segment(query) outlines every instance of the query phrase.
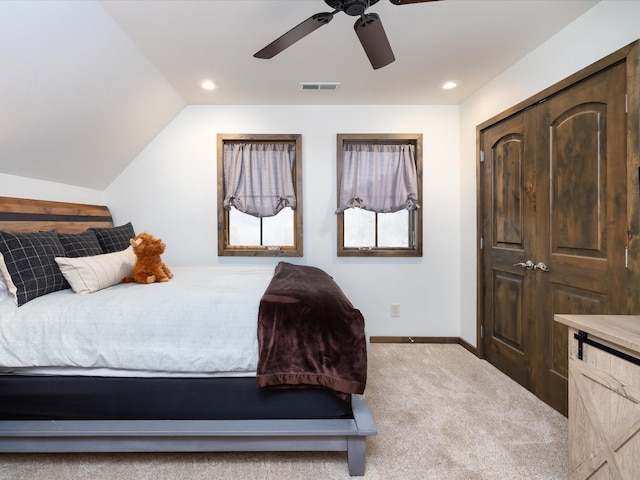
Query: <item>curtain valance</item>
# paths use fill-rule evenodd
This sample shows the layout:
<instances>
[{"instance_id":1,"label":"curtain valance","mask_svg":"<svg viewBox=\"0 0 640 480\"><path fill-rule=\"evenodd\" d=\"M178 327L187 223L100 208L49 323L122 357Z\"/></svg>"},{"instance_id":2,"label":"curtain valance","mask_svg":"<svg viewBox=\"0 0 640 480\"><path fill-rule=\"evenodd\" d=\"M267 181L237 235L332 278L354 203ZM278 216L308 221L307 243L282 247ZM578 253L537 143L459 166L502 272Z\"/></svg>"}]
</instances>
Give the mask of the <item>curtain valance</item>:
<instances>
[{"instance_id":1,"label":"curtain valance","mask_svg":"<svg viewBox=\"0 0 640 480\"><path fill-rule=\"evenodd\" d=\"M405 209L412 210L418 208L417 176L415 156L415 146L411 144L366 144L344 143L343 166L339 197L339 206L335 213L342 213L346 209L356 207L379 213L390 213Z\"/></svg>"},{"instance_id":2,"label":"curtain valance","mask_svg":"<svg viewBox=\"0 0 640 480\"><path fill-rule=\"evenodd\" d=\"M233 207L240 211L256 217L265 217L274 216L285 207L296 208L296 199L293 178L293 171L295 163L295 145L283 143L224 143L224 208L229 209Z\"/></svg>"}]
</instances>

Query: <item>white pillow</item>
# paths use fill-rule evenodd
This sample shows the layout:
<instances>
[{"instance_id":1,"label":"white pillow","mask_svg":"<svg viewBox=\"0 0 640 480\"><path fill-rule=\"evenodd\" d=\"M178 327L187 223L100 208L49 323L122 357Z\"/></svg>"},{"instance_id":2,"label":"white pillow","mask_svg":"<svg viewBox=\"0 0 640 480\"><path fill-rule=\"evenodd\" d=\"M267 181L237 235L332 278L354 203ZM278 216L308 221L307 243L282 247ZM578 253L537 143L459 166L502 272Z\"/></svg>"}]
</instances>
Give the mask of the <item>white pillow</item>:
<instances>
[{"instance_id":1,"label":"white pillow","mask_svg":"<svg viewBox=\"0 0 640 480\"><path fill-rule=\"evenodd\" d=\"M56 262L60 268L65 278L75 292L79 294L92 293L116 284L120 283L124 277L131 277L136 258L131 246L125 250L117 252L85 257L70 258L66 257L55 257Z\"/></svg>"},{"instance_id":2,"label":"white pillow","mask_svg":"<svg viewBox=\"0 0 640 480\"><path fill-rule=\"evenodd\" d=\"M0 252L0 301L1 301L10 296L7 284L4 277L6 269L4 262L4 258Z\"/></svg>"}]
</instances>

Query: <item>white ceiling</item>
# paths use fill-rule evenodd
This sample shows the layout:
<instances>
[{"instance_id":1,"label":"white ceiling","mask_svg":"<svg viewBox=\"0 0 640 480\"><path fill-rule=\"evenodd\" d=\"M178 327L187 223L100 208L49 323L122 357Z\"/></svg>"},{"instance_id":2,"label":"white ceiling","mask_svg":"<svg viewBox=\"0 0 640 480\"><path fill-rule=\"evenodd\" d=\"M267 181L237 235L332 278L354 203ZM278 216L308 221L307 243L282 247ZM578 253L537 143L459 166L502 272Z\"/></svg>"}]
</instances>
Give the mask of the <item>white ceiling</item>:
<instances>
[{"instance_id":1,"label":"white ceiling","mask_svg":"<svg viewBox=\"0 0 640 480\"><path fill-rule=\"evenodd\" d=\"M373 71L352 28L356 18L340 13L329 23L270 60L255 59L252 54L314 13L332 11L322 0L104 0L64 1L2 0L0 10L0 172L103 190L187 104L457 104L595 5L598 0L448 0L399 7L383 0L369 9L380 16L397 61ZM341 82L337 91L302 92L299 82ZM460 82L459 89L443 92L439 84L451 78ZM212 92L203 91L198 83L208 77L220 86Z\"/></svg>"},{"instance_id":2,"label":"white ceiling","mask_svg":"<svg viewBox=\"0 0 640 480\"><path fill-rule=\"evenodd\" d=\"M565 0L452 0L397 6L386 0L381 0L367 11L379 14L396 58L395 63L373 71L353 29L356 18L342 12L334 16L333 20L270 60L256 59L253 54L313 14L333 10L322 0L263 0L157 1L101 0L101 4L185 100L189 104L457 104L592 7L597 1ZM337 92L301 92L300 82L341 82ZM216 92L204 92L199 86L199 80L209 78L221 86ZM462 83L456 91L444 92L439 86L448 79L456 79Z\"/></svg>"}]
</instances>

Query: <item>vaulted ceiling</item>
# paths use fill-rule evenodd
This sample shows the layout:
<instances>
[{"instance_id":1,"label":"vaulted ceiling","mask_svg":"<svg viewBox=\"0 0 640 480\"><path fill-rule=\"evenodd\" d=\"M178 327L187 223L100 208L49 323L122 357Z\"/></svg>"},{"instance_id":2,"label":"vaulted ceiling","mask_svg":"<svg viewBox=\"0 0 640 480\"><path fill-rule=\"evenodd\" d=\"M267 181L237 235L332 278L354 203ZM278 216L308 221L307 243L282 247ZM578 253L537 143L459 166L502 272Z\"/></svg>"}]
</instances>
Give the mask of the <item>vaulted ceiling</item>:
<instances>
[{"instance_id":1,"label":"vaulted ceiling","mask_svg":"<svg viewBox=\"0 0 640 480\"><path fill-rule=\"evenodd\" d=\"M352 28L356 18L340 12L331 21L270 60L255 59L252 54L315 13L333 10L322 0L108 0L60 1L3 0L0 4L0 172L103 190L187 104L265 105L284 104L402 105L457 104L595 5L598 0L449 0L400 6L381 0L368 10L379 15L396 58L395 63L373 70ZM302 91L301 82L339 82L337 91ZM218 88L207 92L199 85L204 78L214 81ZM446 91L439 87L446 80L457 80L458 88Z\"/></svg>"}]
</instances>

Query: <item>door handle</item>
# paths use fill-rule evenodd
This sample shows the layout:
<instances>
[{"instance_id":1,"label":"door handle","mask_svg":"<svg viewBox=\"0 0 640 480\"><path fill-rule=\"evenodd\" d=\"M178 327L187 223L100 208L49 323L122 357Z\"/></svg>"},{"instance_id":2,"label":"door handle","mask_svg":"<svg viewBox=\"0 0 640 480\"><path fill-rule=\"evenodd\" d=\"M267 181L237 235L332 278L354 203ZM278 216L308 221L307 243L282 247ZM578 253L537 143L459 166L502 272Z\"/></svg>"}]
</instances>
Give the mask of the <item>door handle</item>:
<instances>
[{"instance_id":1,"label":"door handle","mask_svg":"<svg viewBox=\"0 0 640 480\"><path fill-rule=\"evenodd\" d=\"M527 262L520 262L512 265L515 266L519 266L526 269L530 270L535 268L535 267L534 263L530 260L525 261Z\"/></svg>"},{"instance_id":2,"label":"door handle","mask_svg":"<svg viewBox=\"0 0 640 480\"><path fill-rule=\"evenodd\" d=\"M535 264L533 268L536 269L537 269L543 272L548 272L549 270L549 268L542 262L537 262L539 263Z\"/></svg>"}]
</instances>

